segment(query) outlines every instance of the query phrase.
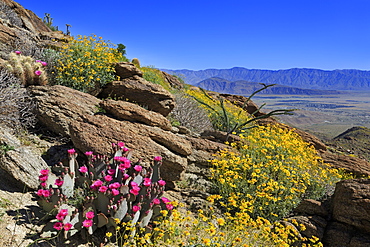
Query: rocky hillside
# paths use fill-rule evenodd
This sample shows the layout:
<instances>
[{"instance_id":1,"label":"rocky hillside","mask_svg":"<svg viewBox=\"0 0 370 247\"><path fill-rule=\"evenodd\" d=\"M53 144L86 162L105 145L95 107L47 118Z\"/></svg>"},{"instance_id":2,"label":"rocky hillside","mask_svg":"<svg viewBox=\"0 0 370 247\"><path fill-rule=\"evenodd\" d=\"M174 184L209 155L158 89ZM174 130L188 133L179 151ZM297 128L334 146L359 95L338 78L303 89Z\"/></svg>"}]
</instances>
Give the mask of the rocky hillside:
<instances>
[{"instance_id":1,"label":"rocky hillside","mask_svg":"<svg viewBox=\"0 0 370 247\"><path fill-rule=\"evenodd\" d=\"M207 90L223 93L248 96L259 89L263 87L260 83L255 82L251 82L243 80L233 81L228 81L228 80L216 77L212 77L195 84L195 86L200 87ZM276 86L270 87L262 91L258 94L286 94L295 95L293 94L302 95L321 95L336 94L340 94L340 91L328 90L323 90L305 89L287 86L277 84Z\"/></svg>"},{"instance_id":2,"label":"rocky hillside","mask_svg":"<svg viewBox=\"0 0 370 247\"><path fill-rule=\"evenodd\" d=\"M193 85L202 81L203 80L214 77L222 78L226 80L234 82L234 81L243 80L251 82L257 82L271 84L273 83L293 87L308 89L331 90L370 90L370 71L352 70L337 70L329 71L314 69L297 68L284 70L262 70L237 67L229 69L209 69L196 71L188 70L162 70L171 74L175 74L183 77L186 83Z\"/></svg>"},{"instance_id":3,"label":"rocky hillside","mask_svg":"<svg viewBox=\"0 0 370 247\"><path fill-rule=\"evenodd\" d=\"M25 246L40 234L39 229L30 223L40 210L32 198L40 184L39 171L66 159L67 151L74 147L81 158L86 151L102 154L110 154L112 142L124 142L132 152L132 160L137 162L140 158L143 165L148 164L153 156L162 156L161 175L166 182L166 195L196 209L202 208L212 191L209 175L210 166L208 160L212 159L218 151L232 148L225 144L226 133L210 130L199 133L195 133L183 126L173 127L168 117L174 109L177 103L173 94L161 86L144 79L141 71L133 63L124 62L115 64L116 74L120 79L107 84L96 97L61 85L34 85L19 89L26 91L35 106L33 113L38 122L33 129L20 135L15 125L0 124L0 196L6 196L8 210L3 213L0 223L0 243L4 246ZM289 217L304 225L306 229L301 231L301 235L309 237L316 236L327 246L370 246L370 217L366 210L369 206L370 188L369 179L352 179L338 183L324 201L304 200ZM0 30L8 30L2 33L14 32L9 37L3 36L3 49L15 49L24 36L17 36L23 33L29 34L28 39L42 47L50 45L50 37L63 34L50 32L40 19L11 0L6 0L2 17L17 16L22 22L13 23L2 19ZM312 145L326 162L337 168L343 168L360 176L370 176L370 164L363 159L331 152L324 143L314 136L299 130L295 130L303 139ZM237 105L242 105L246 98L241 96L223 94L219 96ZM183 85L174 77L164 72L163 76L168 84L179 89ZM291 128L280 124L276 120L269 118L259 124L276 124L282 128ZM246 109L250 114L257 109L257 105L251 104ZM10 108L0 107L2 115L8 114ZM76 238L73 247L86 240ZM232 135L230 140L236 142L241 138ZM0 97L6 95L2 90L5 86L0 91ZM48 34L47 39L44 32Z\"/></svg>"}]
</instances>

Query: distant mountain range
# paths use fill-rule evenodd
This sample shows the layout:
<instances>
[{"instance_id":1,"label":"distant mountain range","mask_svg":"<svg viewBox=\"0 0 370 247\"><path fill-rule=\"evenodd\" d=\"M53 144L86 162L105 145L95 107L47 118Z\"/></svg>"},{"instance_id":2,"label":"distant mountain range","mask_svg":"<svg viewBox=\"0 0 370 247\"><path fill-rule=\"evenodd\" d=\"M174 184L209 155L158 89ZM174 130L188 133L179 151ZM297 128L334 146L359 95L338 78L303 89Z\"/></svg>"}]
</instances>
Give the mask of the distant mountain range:
<instances>
[{"instance_id":1,"label":"distant mountain range","mask_svg":"<svg viewBox=\"0 0 370 247\"><path fill-rule=\"evenodd\" d=\"M248 69L240 67L236 67L229 69L209 69L196 71L190 70L171 70L161 69L165 72L183 77L186 83L193 85L210 78L219 78L214 82L218 82L221 78L225 80L225 85L230 85L230 81L232 83L240 84L242 81L272 84L281 84L279 85L304 89L327 90L370 90L370 71L356 70L349 69L343 70L334 70L330 71L315 69L296 68L284 70L268 70Z\"/></svg>"},{"instance_id":2,"label":"distant mountain range","mask_svg":"<svg viewBox=\"0 0 370 247\"><path fill-rule=\"evenodd\" d=\"M240 80L232 82L224 79L216 77L206 79L194 85L200 87L204 89L221 93L234 94L239 95L248 96L264 86L260 84L262 83L243 81L245 80ZM316 95L339 94L341 91L329 90L305 89L292 87L276 84L276 85L268 88L260 92L259 94L286 94L309 95Z\"/></svg>"}]
</instances>

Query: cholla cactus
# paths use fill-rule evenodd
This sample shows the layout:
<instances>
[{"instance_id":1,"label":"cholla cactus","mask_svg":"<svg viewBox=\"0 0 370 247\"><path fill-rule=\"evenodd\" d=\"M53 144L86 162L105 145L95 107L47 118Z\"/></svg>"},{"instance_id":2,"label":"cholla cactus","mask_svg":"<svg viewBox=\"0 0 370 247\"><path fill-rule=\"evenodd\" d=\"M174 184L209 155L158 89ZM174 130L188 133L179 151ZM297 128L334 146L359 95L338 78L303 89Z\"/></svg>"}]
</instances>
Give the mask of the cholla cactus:
<instances>
[{"instance_id":1,"label":"cholla cactus","mask_svg":"<svg viewBox=\"0 0 370 247\"><path fill-rule=\"evenodd\" d=\"M45 85L48 83L47 78L47 74L43 67L47 65L47 63L39 60L35 61L32 57L28 56L23 56L20 51L16 51L9 54L9 60L4 62L3 66L18 78L19 78L23 86L36 85Z\"/></svg>"},{"instance_id":2,"label":"cholla cactus","mask_svg":"<svg viewBox=\"0 0 370 247\"><path fill-rule=\"evenodd\" d=\"M41 188L37 191L38 203L52 218L44 227L42 237L49 238L53 235L59 235L60 231L64 232L65 240L79 231L83 234L92 235L96 229L104 227L110 233L114 234L119 224L129 223L132 227L130 235L132 239L141 228L148 231L155 226L153 222L159 218L165 210L167 214L173 207L170 201L162 196L166 182L160 178L159 168L161 164L161 157L157 156L150 167L143 167L139 163L131 164L130 157L130 152L122 142L113 145L113 155L111 159L101 155L95 155L91 152L85 152L89 162L85 165L79 166L76 160L77 154L74 149L68 150L69 156L69 163L66 167L61 163L55 166L51 170L42 170L39 178Z\"/></svg>"}]
</instances>

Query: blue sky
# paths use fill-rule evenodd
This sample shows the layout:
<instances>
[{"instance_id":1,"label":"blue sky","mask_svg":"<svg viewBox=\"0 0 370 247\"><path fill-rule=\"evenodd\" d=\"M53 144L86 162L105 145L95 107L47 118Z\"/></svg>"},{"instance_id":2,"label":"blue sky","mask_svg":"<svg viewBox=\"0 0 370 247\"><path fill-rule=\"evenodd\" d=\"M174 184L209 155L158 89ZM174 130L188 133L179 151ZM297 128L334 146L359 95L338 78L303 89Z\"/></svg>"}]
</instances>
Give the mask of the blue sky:
<instances>
[{"instance_id":1,"label":"blue sky","mask_svg":"<svg viewBox=\"0 0 370 247\"><path fill-rule=\"evenodd\" d=\"M59 1L27 0L15 0L27 9L31 10L41 18L48 12L54 20L54 25L65 31L65 24L72 24L71 35L86 35L95 34L116 44L121 43L126 45L128 58L139 58L142 65L151 65L159 68L200 70L210 68L222 68L243 67L251 69L265 69L314 68L327 70L340 69L353 69L370 70L370 0L364 0L208 0L146 0L76 1L67 0Z\"/></svg>"}]
</instances>

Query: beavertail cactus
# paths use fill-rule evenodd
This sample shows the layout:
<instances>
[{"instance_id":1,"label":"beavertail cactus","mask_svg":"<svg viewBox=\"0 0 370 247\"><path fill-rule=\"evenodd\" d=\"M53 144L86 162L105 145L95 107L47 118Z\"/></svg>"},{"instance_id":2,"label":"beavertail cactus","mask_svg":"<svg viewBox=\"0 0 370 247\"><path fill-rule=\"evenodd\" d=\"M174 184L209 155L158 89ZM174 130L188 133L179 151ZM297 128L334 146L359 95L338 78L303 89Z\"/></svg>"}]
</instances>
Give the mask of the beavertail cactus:
<instances>
[{"instance_id":1,"label":"beavertail cactus","mask_svg":"<svg viewBox=\"0 0 370 247\"><path fill-rule=\"evenodd\" d=\"M69 163L65 164L60 163L48 170L41 170L39 178L41 188L37 191L38 203L52 218L49 223L45 225L42 237L50 237L63 230L65 239L79 232L89 235L93 234L96 229L104 227L108 232L116 233L117 224L127 223L133 226L129 237L133 238L140 228L150 231L150 225L162 215L163 210L170 211L173 207L170 201L162 196L166 182L160 178L160 166L162 162L162 158L158 156L153 158L153 163L148 167L141 166L140 161L133 164L130 159L131 153L122 142L113 145L113 154L111 158L100 155L95 155L91 152L86 152L87 161L85 165L79 165L76 160L77 154L74 149L68 150Z\"/></svg>"}]
</instances>

